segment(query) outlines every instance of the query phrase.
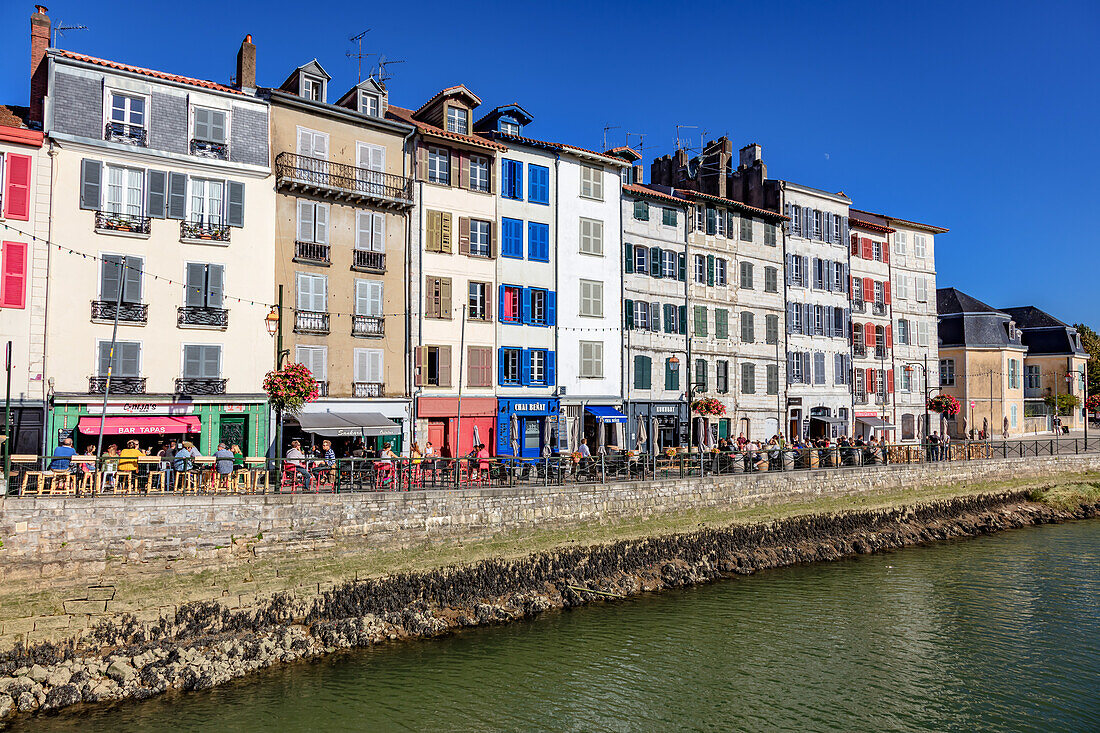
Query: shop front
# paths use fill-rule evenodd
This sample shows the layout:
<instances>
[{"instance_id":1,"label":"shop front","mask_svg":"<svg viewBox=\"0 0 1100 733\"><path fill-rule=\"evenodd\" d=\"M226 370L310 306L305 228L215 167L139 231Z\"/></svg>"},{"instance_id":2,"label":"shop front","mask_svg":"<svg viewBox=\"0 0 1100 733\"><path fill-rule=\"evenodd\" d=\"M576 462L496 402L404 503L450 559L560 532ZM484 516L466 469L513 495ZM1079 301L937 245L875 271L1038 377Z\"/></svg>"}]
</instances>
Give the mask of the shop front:
<instances>
[{"instance_id":1,"label":"shop front","mask_svg":"<svg viewBox=\"0 0 1100 733\"><path fill-rule=\"evenodd\" d=\"M484 444L491 454L497 445L496 432L498 400L492 397L475 397L463 398L460 403L458 397L419 397L416 402L417 432L416 440L423 450L429 441L437 453L445 457L460 457L468 454L476 444Z\"/></svg>"},{"instance_id":2,"label":"shop front","mask_svg":"<svg viewBox=\"0 0 1100 733\"><path fill-rule=\"evenodd\" d=\"M36 455L43 450L43 427L44 410L41 403L36 404L27 402L11 405L9 424L7 434L11 436L11 444L8 448L12 454Z\"/></svg>"},{"instance_id":3,"label":"shop front","mask_svg":"<svg viewBox=\"0 0 1100 733\"><path fill-rule=\"evenodd\" d=\"M687 403L679 401L649 402L630 401L627 412L629 418L628 429L629 437L628 448L643 451L650 454L658 453L670 448L677 448L687 444L689 424Z\"/></svg>"},{"instance_id":4,"label":"shop front","mask_svg":"<svg viewBox=\"0 0 1100 733\"><path fill-rule=\"evenodd\" d=\"M527 398L523 399L499 399L496 422L496 454L502 456L518 456L526 458L537 458L549 453L560 444L559 428L560 400L549 398Z\"/></svg>"},{"instance_id":5,"label":"shop front","mask_svg":"<svg viewBox=\"0 0 1100 733\"><path fill-rule=\"evenodd\" d=\"M326 399L306 404L298 417L288 415L284 417L283 444L279 455L285 454L291 439L300 439L305 447L317 445L326 437L331 441L338 456L348 455L360 441L366 449L381 451L388 444L391 450L400 456L408 444L409 418L409 403L403 400L330 400Z\"/></svg>"},{"instance_id":6,"label":"shop front","mask_svg":"<svg viewBox=\"0 0 1100 733\"><path fill-rule=\"evenodd\" d=\"M896 426L883 419L882 413L871 411L856 411L854 415L855 419L854 433L853 437L861 437L865 440L875 437L879 440L892 438Z\"/></svg>"},{"instance_id":7,"label":"shop front","mask_svg":"<svg viewBox=\"0 0 1100 733\"><path fill-rule=\"evenodd\" d=\"M108 401L104 413L102 401L63 401L58 398L50 414L47 451L51 453L64 437L72 437L78 453L83 453L88 446L96 446L102 433L104 451L113 443L121 450L129 439L137 440L141 449L150 448L154 454L171 439L192 441L203 455L211 455L222 441L228 446L238 445L247 456L264 456L267 450L269 435L269 414L267 400L259 399L253 402L220 403L180 400Z\"/></svg>"}]
</instances>

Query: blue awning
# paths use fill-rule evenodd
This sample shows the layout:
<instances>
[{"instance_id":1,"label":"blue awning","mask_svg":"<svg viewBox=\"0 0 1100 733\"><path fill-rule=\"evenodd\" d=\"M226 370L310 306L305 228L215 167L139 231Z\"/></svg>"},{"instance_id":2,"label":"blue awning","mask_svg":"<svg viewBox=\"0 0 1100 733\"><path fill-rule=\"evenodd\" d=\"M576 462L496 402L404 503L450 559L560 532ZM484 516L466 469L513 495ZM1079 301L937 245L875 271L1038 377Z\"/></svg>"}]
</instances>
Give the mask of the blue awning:
<instances>
[{"instance_id":1,"label":"blue awning","mask_svg":"<svg viewBox=\"0 0 1100 733\"><path fill-rule=\"evenodd\" d=\"M593 405L595 406L586 406L585 410L599 420L604 422L627 423L627 417L615 407L607 406Z\"/></svg>"}]
</instances>

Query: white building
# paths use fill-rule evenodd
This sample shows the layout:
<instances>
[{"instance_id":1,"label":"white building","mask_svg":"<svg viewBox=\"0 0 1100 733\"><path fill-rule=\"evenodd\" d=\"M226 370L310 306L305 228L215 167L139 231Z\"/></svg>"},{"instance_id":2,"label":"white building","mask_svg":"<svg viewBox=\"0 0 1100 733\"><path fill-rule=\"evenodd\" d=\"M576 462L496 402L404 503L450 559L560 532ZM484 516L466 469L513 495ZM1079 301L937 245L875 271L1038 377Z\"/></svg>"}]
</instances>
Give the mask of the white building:
<instances>
[{"instance_id":1,"label":"white building","mask_svg":"<svg viewBox=\"0 0 1100 733\"><path fill-rule=\"evenodd\" d=\"M850 209L850 289L853 408L853 435L869 439L873 436L897 440L896 417L893 407L896 384L893 350L896 335L891 314L892 293L890 245L889 238L894 231L879 218L855 209Z\"/></svg>"}]
</instances>

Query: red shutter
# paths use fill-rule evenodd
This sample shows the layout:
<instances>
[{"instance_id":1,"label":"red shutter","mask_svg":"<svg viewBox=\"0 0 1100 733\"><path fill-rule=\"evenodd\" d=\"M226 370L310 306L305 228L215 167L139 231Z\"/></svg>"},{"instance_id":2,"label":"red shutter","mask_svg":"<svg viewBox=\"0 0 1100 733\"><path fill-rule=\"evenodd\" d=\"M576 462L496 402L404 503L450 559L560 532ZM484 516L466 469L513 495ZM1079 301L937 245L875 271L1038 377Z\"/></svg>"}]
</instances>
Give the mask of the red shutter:
<instances>
[{"instance_id":1,"label":"red shutter","mask_svg":"<svg viewBox=\"0 0 1100 733\"><path fill-rule=\"evenodd\" d=\"M20 220L29 220L31 157L26 155L8 154L7 179L4 196L5 213L8 218Z\"/></svg>"},{"instance_id":2,"label":"red shutter","mask_svg":"<svg viewBox=\"0 0 1100 733\"><path fill-rule=\"evenodd\" d=\"M869 393L876 393L876 371L872 368L866 368L866 391Z\"/></svg>"},{"instance_id":3,"label":"red shutter","mask_svg":"<svg viewBox=\"0 0 1100 733\"><path fill-rule=\"evenodd\" d=\"M894 370L890 368L887 372L887 389L888 393L894 393Z\"/></svg>"},{"instance_id":4,"label":"red shutter","mask_svg":"<svg viewBox=\"0 0 1100 733\"><path fill-rule=\"evenodd\" d=\"M873 323L867 322L864 327L865 333L865 344L869 349L873 349L876 344L875 327Z\"/></svg>"},{"instance_id":5,"label":"red shutter","mask_svg":"<svg viewBox=\"0 0 1100 733\"><path fill-rule=\"evenodd\" d=\"M0 258L0 307L23 309L26 303L27 244L22 242L9 242L3 242L2 260Z\"/></svg>"},{"instance_id":6,"label":"red shutter","mask_svg":"<svg viewBox=\"0 0 1100 733\"><path fill-rule=\"evenodd\" d=\"M873 246L871 238L861 238L862 250L862 258L869 260L873 260Z\"/></svg>"},{"instance_id":7,"label":"red shutter","mask_svg":"<svg viewBox=\"0 0 1100 733\"><path fill-rule=\"evenodd\" d=\"M885 339L885 344L888 349L892 347L892 324L884 327Z\"/></svg>"},{"instance_id":8,"label":"red shutter","mask_svg":"<svg viewBox=\"0 0 1100 733\"><path fill-rule=\"evenodd\" d=\"M854 294L854 279L850 274L849 278L850 280L850 284L849 293Z\"/></svg>"},{"instance_id":9,"label":"red shutter","mask_svg":"<svg viewBox=\"0 0 1100 733\"><path fill-rule=\"evenodd\" d=\"M855 234L851 234L851 255L859 256L860 252L859 237Z\"/></svg>"},{"instance_id":10,"label":"red shutter","mask_svg":"<svg viewBox=\"0 0 1100 733\"><path fill-rule=\"evenodd\" d=\"M891 286L889 281L884 282L884 301L886 305L891 305Z\"/></svg>"},{"instance_id":11,"label":"red shutter","mask_svg":"<svg viewBox=\"0 0 1100 733\"><path fill-rule=\"evenodd\" d=\"M883 242L882 249L883 258L882 259L883 262L888 264L890 261L889 247L889 243L888 239Z\"/></svg>"},{"instance_id":12,"label":"red shutter","mask_svg":"<svg viewBox=\"0 0 1100 733\"><path fill-rule=\"evenodd\" d=\"M868 277L863 279L863 300L866 302L874 302L874 281Z\"/></svg>"}]
</instances>

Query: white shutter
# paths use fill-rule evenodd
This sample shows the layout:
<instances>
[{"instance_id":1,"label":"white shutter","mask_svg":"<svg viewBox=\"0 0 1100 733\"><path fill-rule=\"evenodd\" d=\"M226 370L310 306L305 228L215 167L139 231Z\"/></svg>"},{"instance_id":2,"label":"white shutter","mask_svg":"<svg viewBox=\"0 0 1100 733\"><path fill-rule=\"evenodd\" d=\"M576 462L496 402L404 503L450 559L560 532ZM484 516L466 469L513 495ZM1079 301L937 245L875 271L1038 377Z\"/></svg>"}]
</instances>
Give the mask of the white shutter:
<instances>
[{"instance_id":1,"label":"white shutter","mask_svg":"<svg viewBox=\"0 0 1100 733\"><path fill-rule=\"evenodd\" d=\"M383 351L379 349L373 349L368 351L368 382L383 383Z\"/></svg>"},{"instance_id":2,"label":"white shutter","mask_svg":"<svg viewBox=\"0 0 1100 733\"><path fill-rule=\"evenodd\" d=\"M368 366L368 349L355 348L353 353L354 355L354 382L366 382L373 381L368 378L369 367Z\"/></svg>"},{"instance_id":3,"label":"white shutter","mask_svg":"<svg viewBox=\"0 0 1100 733\"><path fill-rule=\"evenodd\" d=\"M374 171L382 172L385 168L385 148L375 145L364 143L359 143L357 153L357 163L358 167Z\"/></svg>"},{"instance_id":4,"label":"white shutter","mask_svg":"<svg viewBox=\"0 0 1100 733\"><path fill-rule=\"evenodd\" d=\"M376 212L372 214L373 224L373 231L371 239L371 249L375 252L385 252L385 214Z\"/></svg>"},{"instance_id":5,"label":"white shutter","mask_svg":"<svg viewBox=\"0 0 1100 733\"><path fill-rule=\"evenodd\" d=\"M299 273L297 276L297 310L308 311L313 310L313 290L314 280L313 276L307 274Z\"/></svg>"},{"instance_id":6,"label":"white shutter","mask_svg":"<svg viewBox=\"0 0 1100 733\"><path fill-rule=\"evenodd\" d=\"M316 306L315 310L321 312L327 311L327 276L315 276L314 295L314 302Z\"/></svg>"},{"instance_id":7,"label":"white shutter","mask_svg":"<svg viewBox=\"0 0 1100 733\"><path fill-rule=\"evenodd\" d=\"M310 156L312 155L312 134L307 130L302 128L298 128L297 133L297 155Z\"/></svg>"},{"instance_id":8,"label":"white shutter","mask_svg":"<svg viewBox=\"0 0 1100 733\"><path fill-rule=\"evenodd\" d=\"M372 212L366 211L356 211L356 225L355 248L358 250L371 250L372 225Z\"/></svg>"},{"instance_id":9,"label":"white shutter","mask_svg":"<svg viewBox=\"0 0 1100 733\"><path fill-rule=\"evenodd\" d=\"M315 209L315 227L316 237L314 241L323 244L328 244L328 204L316 204Z\"/></svg>"},{"instance_id":10,"label":"white shutter","mask_svg":"<svg viewBox=\"0 0 1100 733\"><path fill-rule=\"evenodd\" d=\"M380 317L383 312L383 282L379 281L368 281L369 305L369 314L373 316Z\"/></svg>"},{"instance_id":11,"label":"white shutter","mask_svg":"<svg viewBox=\"0 0 1100 733\"><path fill-rule=\"evenodd\" d=\"M314 203L300 200L297 202L298 236L298 241L307 242L312 242L314 235Z\"/></svg>"},{"instance_id":12,"label":"white shutter","mask_svg":"<svg viewBox=\"0 0 1100 733\"><path fill-rule=\"evenodd\" d=\"M355 280L355 315L368 315L370 306L369 301L370 297L369 290L369 282L362 280Z\"/></svg>"},{"instance_id":13,"label":"white shutter","mask_svg":"<svg viewBox=\"0 0 1100 733\"><path fill-rule=\"evenodd\" d=\"M327 134L319 133L313 133L312 138L313 138L312 147L313 151L312 156L318 158L323 159L327 159L328 155L328 144L329 140Z\"/></svg>"}]
</instances>

